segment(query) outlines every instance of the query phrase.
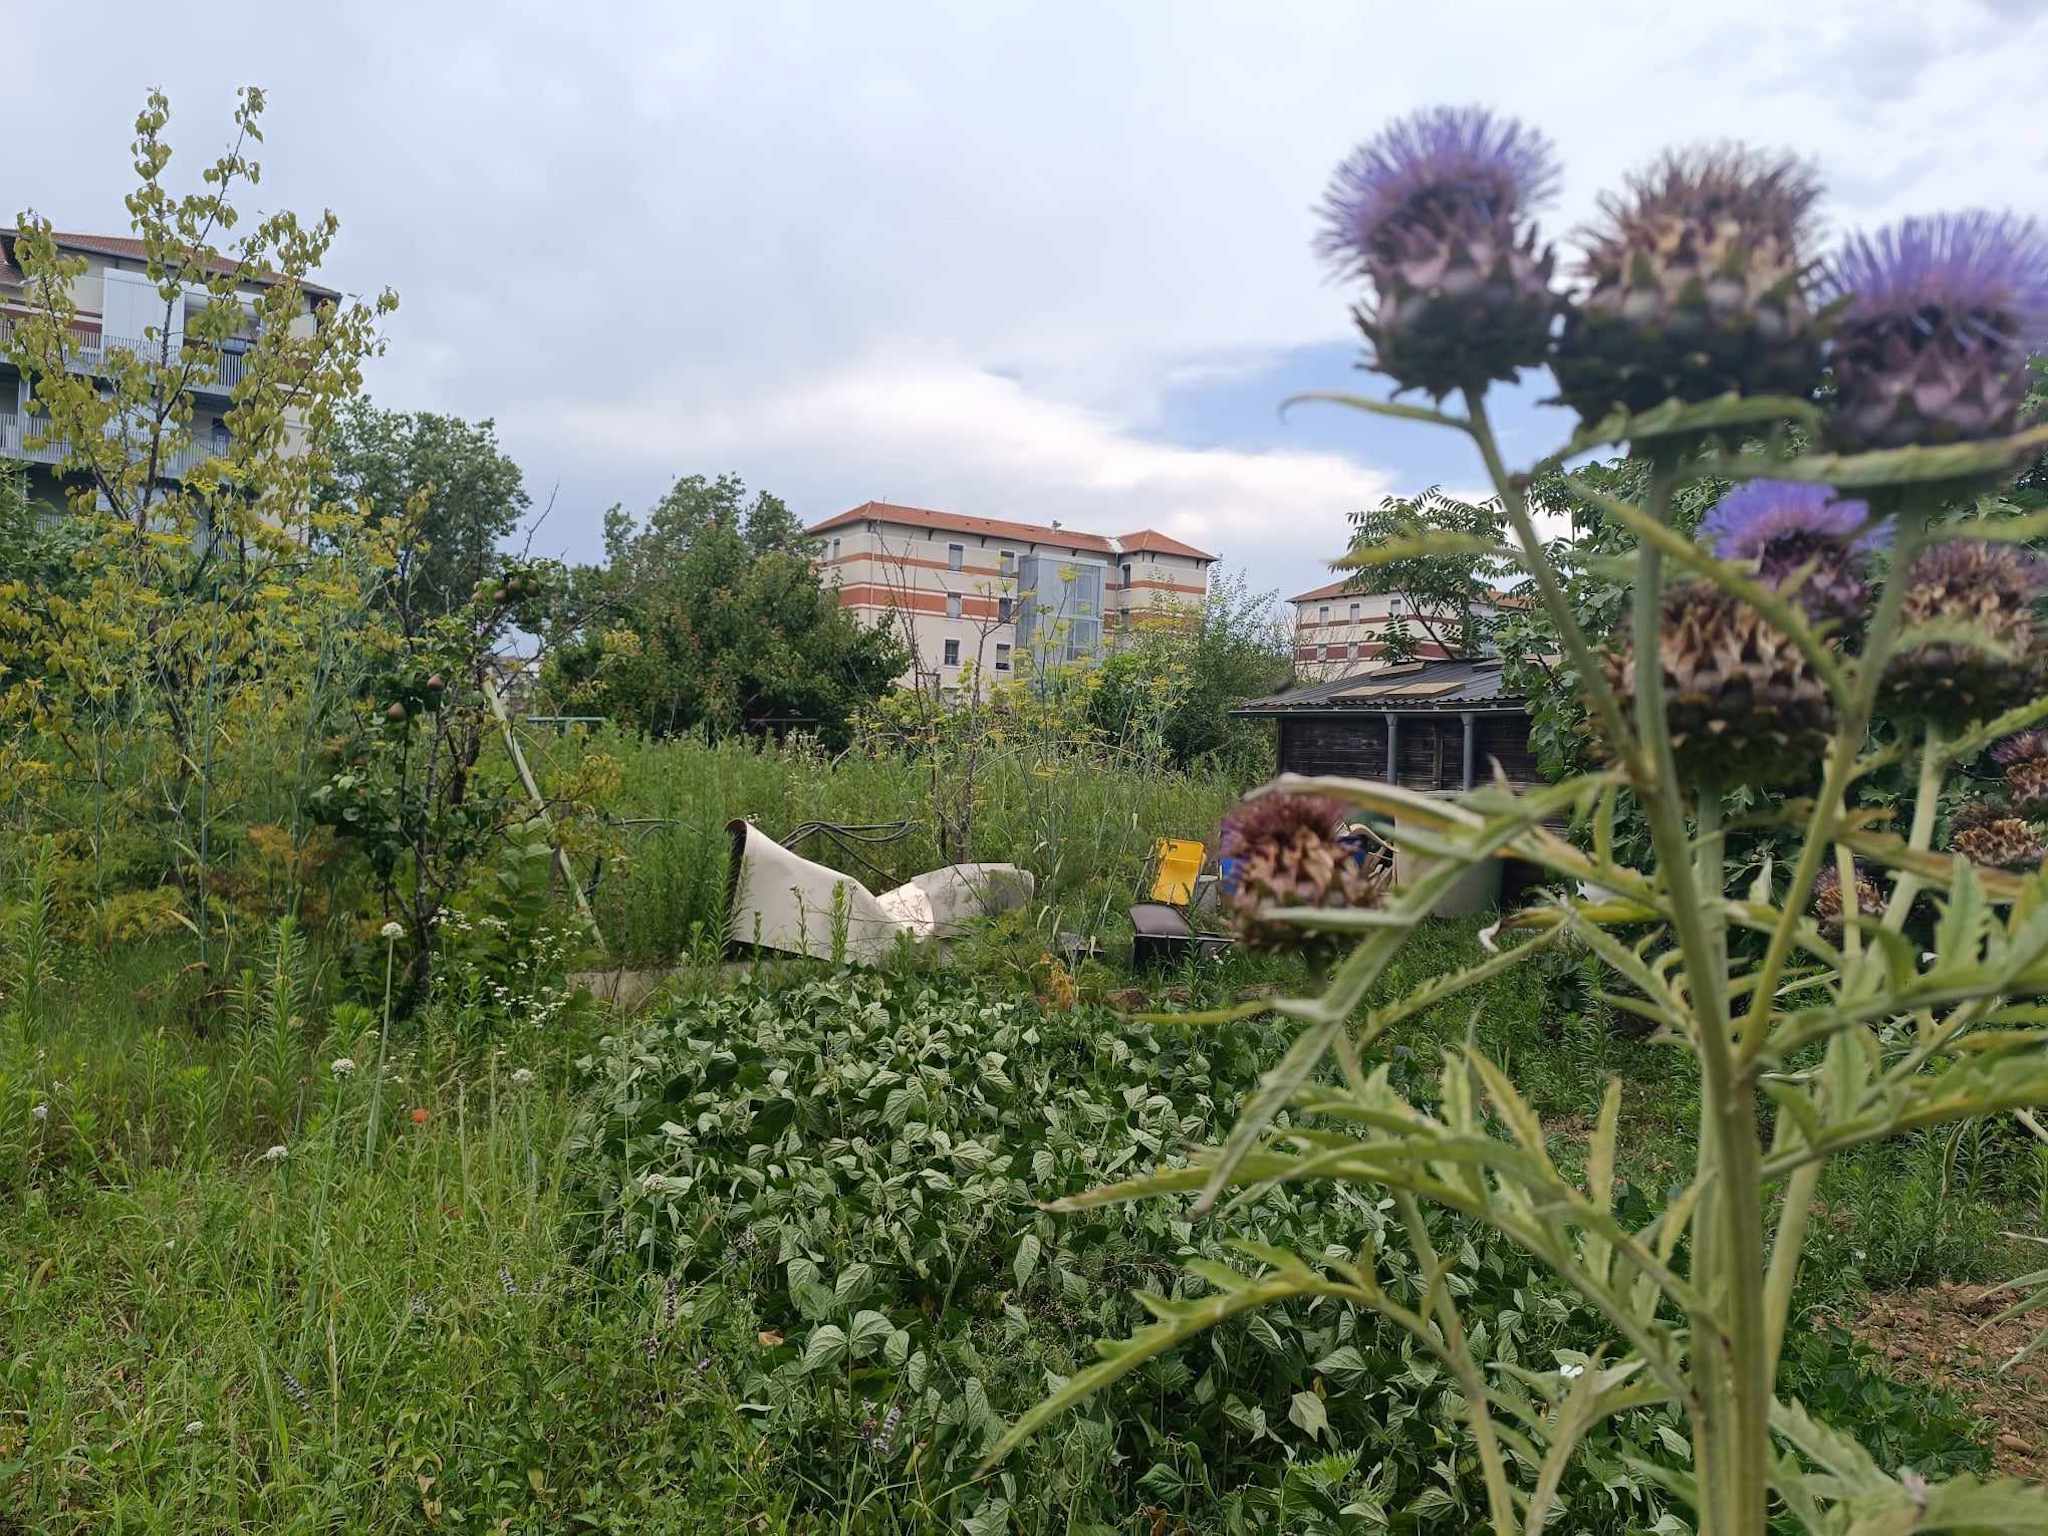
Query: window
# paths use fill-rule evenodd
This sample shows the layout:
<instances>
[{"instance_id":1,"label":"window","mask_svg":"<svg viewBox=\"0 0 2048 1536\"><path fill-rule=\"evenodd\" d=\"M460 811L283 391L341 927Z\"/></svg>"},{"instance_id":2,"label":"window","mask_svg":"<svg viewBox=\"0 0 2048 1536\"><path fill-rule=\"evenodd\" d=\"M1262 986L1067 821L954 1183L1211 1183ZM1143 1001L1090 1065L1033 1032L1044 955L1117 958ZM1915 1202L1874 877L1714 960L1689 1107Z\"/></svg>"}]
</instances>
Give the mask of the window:
<instances>
[{"instance_id":1,"label":"window","mask_svg":"<svg viewBox=\"0 0 2048 1536\"><path fill-rule=\"evenodd\" d=\"M835 562L840 559L842 541L839 537L835 537L831 540L830 549L830 558Z\"/></svg>"},{"instance_id":2,"label":"window","mask_svg":"<svg viewBox=\"0 0 2048 1536\"><path fill-rule=\"evenodd\" d=\"M1318 609L1317 623L1322 624L1328 624L1330 613L1330 609L1328 605L1321 605Z\"/></svg>"},{"instance_id":3,"label":"window","mask_svg":"<svg viewBox=\"0 0 2048 1536\"><path fill-rule=\"evenodd\" d=\"M1016 555L1015 551L1006 549L999 552L999 573L1006 578L1013 577L1015 572Z\"/></svg>"},{"instance_id":4,"label":"window","mask_svg":"<svg viewBox=\"0 0 2048 1536\"><path fill-rule=\"evenodd\" d=\"M958 572L963 569L964 559L964 545L956 543L948 544L948 570Z\"/></svg>"},{"instance_id":5,"label":"window","mask_svg":"<svg viewBox=\"0 0 2048 1536\"><path fill-rule=\"evenodd\" d=\"M1012 648L1010 644L998 642L995 647L994 669L999 672L1006 672L1011 670L1011 654Z\"/></svg>"},{"instance_id":6,"label":"window","mask_svg":"<svg viewBox=\"0 0 2048 1536\"><path fill-rule=\"evenodd\" d=\"M963 607L962 595L956 592L947 594L947 616L951 619L958 619L962 617Z\"/></svg>"},{"instance_id":7,"label":"window","mask_svg":"<svg viewBox=\"0 0 2048 1536\"><path fill-rule=\"evenodd\" d=\"M214 417L211 428L212 451L217 455L224 455L228 453L231 441L229 428L223 419Z\"/></svg>"},{"instance_id":8,"label":"window","mask_svg":"<svg viewBox=\"0 0 2048 1536\"><path fill-rule=\"evenodd\" d=\"M1006 623L1012 621L1013 609L1013 599L1008 596L998 598L998 621Z\"/></svg>"},{"instance_id":9,"label":"window","mask_svg":"<svg viewBox=\"0 0 2048 1536\"><path fill-rule=\"evenodd\" d=\"M1127 562L1121 565L1121 582L1126 589L1132 585L1132 565Z\"/></svg>"},{"instance_id":10,"label":"window","mask_svg":"<svg viewBox=\"0 0 2048 1536\"><path fill-rule=\"evenodd\" d=\"M1349 605L1348 616L1349 621L1353 623L1358 622L1361 616L1361 608L1360 604L1354 602Z\"/></svg>"},{"instance_id":11,"label":"window","mask_svg":"<svg viewBox=\"0 0 2048 1536\"><path fill-rule=\"evenodd\" d=\"M1330 647L1326 644L1322 644L1317 647L1317 659L1320 661L1325 661L1329 659L1330 651Z\"/></svg>"},{"instance_id":12,"label":"window","mask_svg":"<svg viewBox=\"0 0 2048 1536\"><path fill-rule=\"evenodd\" d=\"M957 667L960 663L960 641L956 638L950 638L944 641L943 650L943 663L949 667Z\"/></svg>"}]
</instances>

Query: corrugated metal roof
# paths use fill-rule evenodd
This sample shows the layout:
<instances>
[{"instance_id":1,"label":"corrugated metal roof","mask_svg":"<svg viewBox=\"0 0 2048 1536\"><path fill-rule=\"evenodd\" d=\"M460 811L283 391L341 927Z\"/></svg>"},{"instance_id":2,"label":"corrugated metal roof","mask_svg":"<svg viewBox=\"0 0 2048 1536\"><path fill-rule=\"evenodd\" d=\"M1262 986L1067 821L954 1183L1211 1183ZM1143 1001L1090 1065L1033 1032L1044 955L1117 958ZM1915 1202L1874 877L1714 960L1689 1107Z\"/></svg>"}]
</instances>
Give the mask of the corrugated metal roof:
<instances>
[{"instance_id":1,"label":"corrugated metal roof","mask_svg":"<svg viewBox=\"0 0 2048 1536\"><path fill-rule=\"evenodd\" d=\"M1504 690L1500 662L1496 657L1369 668L1240 704L1230 712L1237 717L1263 717L1360 711L1432 712L1481 706L1504 710L1524 707L1523 699Z\"/></svg>"}]
</instances>

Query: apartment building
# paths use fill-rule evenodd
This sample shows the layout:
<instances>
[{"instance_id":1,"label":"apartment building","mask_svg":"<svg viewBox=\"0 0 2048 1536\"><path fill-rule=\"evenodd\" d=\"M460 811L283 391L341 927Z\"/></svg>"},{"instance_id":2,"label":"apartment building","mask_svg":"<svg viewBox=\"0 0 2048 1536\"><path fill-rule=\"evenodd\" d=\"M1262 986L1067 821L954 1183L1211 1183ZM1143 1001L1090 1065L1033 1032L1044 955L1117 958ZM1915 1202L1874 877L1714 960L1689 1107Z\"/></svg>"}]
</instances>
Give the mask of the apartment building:
<instances>
[{"instance_id":1,"label":"apartment building","mask_svg":"<svg viewBox=\"0 0 2048 1536\"><path fill-rule=\"evenodd\" d=\"M1085 660L1115 646L1120 635L1146 622L1165 622L1205 600L1212 555L1152 529L1119 536L870 501L811 526L821 562L844 605L870 623L893 626L913 654L902 681L945 694L958 692L965 678L1006 679L1025 669Z\"/></svg>"},{"instance_id":2,"label":"apartment building","mask_svg":"<svg viewBox=\"0 0 2048 1536\"><path fill-rule=\"evenodd\" d=\"M1295 672L1303 681L1322 681L1365 669L1386 652L1386 634L1398 621L1406 628L1414 644L1417 659L1427 661L1453 660L1458 638L1457 620L1420 614L1401 595L1354 590L1348 579L1335 580L1290 598L1295 615ZM1502 601L1475 603L1475 612L1483 621L1497 615Z\"/></svg>"},{"instance_id":3,"label":"apartment building","mask_svg":"<svg viewBox=\"0 0 2048 1536\"><path fill-rule=\"evenodd\" d=\"M180 301L168 305L147 272L147 252L140 239L61 233L54 238L63 254L84 259L85 271L73 280L71 296L78 311L66 358L73 373L94 375L118 348L148 359L166 345L174 362L181 352L188 316L218 301L201 286L192 285ZM28 463L30 496L60 507L65 500L57 477L68 450L62 442L45 440L29 396L29 382L9 355L14 326L33 308L16 250L17 230L0 228L0 458ZM193 404L190 445L162 469L165 479L178 480L207 458L225 452L230 440L229 412L234 389L243 377L244 358L257 339L255 306L264 279L255 276L240 292L244 310L244 334L225 343L216 362L193 371L188 382ZM340 299L338 291L302 282L304 309L294 324L312 332L317 306Z\"/></svg>"}]
</instances>

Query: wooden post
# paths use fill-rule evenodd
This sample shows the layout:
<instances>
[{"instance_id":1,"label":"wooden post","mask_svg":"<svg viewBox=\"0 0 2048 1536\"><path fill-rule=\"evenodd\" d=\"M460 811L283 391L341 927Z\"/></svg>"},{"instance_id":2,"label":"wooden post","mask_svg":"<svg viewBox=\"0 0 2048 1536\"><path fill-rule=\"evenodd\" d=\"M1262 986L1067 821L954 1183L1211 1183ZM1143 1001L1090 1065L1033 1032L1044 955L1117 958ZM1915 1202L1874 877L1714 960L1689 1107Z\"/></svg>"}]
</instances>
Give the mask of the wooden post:
<instances>
[{"instance_id":1,"label":"wooden post","mask_svg":"<svg viewBox=\"0 0 2048 1536\"><path fill-rule=\"evenodd\" d=\"M574 896L579 910L601 950L607 949L586 895L577 879L569 857L555 834L553 822L545 801L525 759L494 679L486 674L483 680L483 688L488 702L499 724L511 759L544 827L558 867Z\"/></svg>"}]
</instances>

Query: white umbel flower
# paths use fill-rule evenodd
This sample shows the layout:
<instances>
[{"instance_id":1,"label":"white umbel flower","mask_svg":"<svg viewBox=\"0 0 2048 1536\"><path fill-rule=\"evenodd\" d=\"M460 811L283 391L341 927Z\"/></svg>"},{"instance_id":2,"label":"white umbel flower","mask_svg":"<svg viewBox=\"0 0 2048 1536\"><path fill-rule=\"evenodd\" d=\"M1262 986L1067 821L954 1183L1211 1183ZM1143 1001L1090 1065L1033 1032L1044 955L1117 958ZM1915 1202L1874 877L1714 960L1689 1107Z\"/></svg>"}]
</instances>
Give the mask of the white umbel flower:
<instances>
[{"instance_id":1,"label":"white umbel flower","mask_svg":"<svg viewBox=\"0 0 2048 1536\"><path fill-rule=\"evenodd\" d=\"M330 1065L330 1070L333 1076L338 1079L343 1079L353 1075L356 1069L356 1064L352 1058L344 1056L334 1059Z\"/></svg>"},{"instance_id":2,"label":"white umbel flower","mask_svg":"<svg viewBox=\"0 0 2048 1536\"><path fill-rule=\"evenodd\" d=\"M269 1147L261 1156L261 1160L270 1163L282 1163L289 1155L287 1146L280 1144Z\"/></svg>"},{"instance_id":3,"label":"white umbel flower","mask_svg":"<svg viewBox=\"0 0 2048 1536\"><path fill-rule=\"evenodd\" d=\"M521 1068L511 1072L510 1081L514 1086L523 1087L528 1085L534 1080L534 1074L531 1069Z\"/></svg>"},{"instance_id":4,"label":"white umbel flower","mask_svg":"<svg viewBox=\"0 0 2048 1536\"><path fill-rule=\"evenodd\" d=\"M388 941L396 941L404 936L404 927L396 921L389 921L382 926L379 936Z\"/></svg>"},{"instance_id":5,"label":"white umbel flower","mask_svg":"<svg viewBox=\"0 0 2048 1536\"><path fill-rule=\"evenodd\" d=\"M41 1103L34 1106L31 1112L34 1119L39 1122L47 1121L50 1111L48 1103Z\"/></svg>"}]
</instances>

